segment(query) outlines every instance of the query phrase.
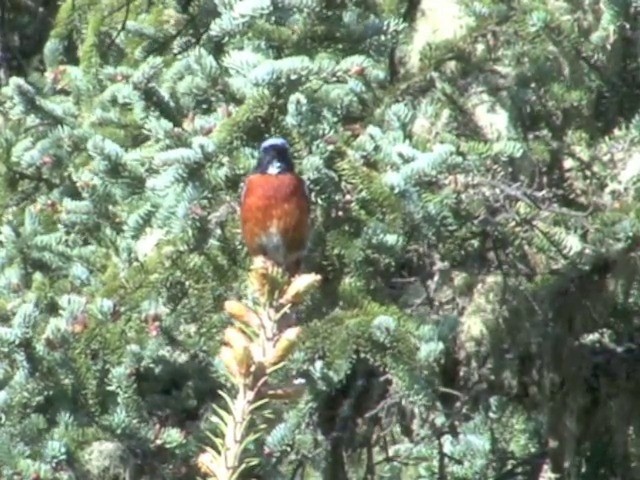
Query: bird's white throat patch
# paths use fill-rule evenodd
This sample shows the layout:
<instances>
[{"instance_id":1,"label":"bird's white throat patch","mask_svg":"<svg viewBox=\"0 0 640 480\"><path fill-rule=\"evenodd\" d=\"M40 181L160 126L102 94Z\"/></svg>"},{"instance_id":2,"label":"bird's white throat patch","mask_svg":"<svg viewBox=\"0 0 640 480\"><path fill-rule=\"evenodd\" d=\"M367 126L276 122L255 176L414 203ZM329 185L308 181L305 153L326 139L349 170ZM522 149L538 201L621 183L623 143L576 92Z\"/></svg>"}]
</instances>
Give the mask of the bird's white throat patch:
<instances>
[{"instance_id":1,"label":"bird's white throat patch","mask_svg":"<svg viewBox=\"0 0 640 480\"><path fill-rule=\"evenodd\" d=\"M274 175L281 173L283 166L281 162L276 160L273 160L269 165L266 171L267 174Z\"/></svg>"}]
</instances>

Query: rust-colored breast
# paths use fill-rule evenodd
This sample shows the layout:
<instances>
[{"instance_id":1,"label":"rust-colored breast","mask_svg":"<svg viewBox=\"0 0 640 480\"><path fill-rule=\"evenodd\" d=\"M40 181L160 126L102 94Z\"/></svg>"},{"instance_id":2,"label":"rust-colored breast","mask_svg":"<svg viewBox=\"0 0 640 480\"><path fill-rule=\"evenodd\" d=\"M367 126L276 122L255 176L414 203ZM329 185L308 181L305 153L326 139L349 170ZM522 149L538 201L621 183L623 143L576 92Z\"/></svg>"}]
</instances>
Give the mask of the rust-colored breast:
<instances>
[{"instance_id":1,"label":"rust-colored breast","mask_svg":"<svg viewBox=\"0 0 640 480\"><path fill-rule=\"evenodd\" d=\"M296 174L289 173L280 175L260 174L252 174L246 179L243 196L241 203L241 222L243 238L251 255L264 255L269 256L266 250L270 236L279 235L287 255L299 255L306 247L310 227L309 223L310 205L303 180Z\"/></svg>"}]
</instances>

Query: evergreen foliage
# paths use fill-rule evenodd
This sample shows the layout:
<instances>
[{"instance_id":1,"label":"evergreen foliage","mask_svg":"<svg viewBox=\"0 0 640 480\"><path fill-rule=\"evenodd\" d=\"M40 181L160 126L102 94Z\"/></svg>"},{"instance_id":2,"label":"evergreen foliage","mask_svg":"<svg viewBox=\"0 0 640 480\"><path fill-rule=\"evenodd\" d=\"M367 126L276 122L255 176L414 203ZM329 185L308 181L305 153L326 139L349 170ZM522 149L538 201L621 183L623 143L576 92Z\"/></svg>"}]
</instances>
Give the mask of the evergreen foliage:
<instances>
[{"instance_id":1,"label":"evergreen foliage","mask_svg":"<svg viewBox=\"0 0 640 480\"><path fill-rule=\"evenodd\" d=\"M5 80L0 98L0 478L83 479L189 479L197 477L196 458L209 445L211 408L226 405L218 392L229 385L217 356L228 320L221 310L224 300L243 296L248 259L238 234L237 201L243 176L252 168L258 142L273 134L288 137L314 200L314 232L305 270L321 273L323 284L296 312L304 327L300 346L279 375L304 377L308 392L292 407L277 407L264 435L249 446L261 460L252 473L263 478L450 478L640 478L638 351L640 307L638 185L640 158L638 10L635 2L620 0L586 4L564 1L447 0L442 11L458 11L456 20L435 16L433 3L408 1L340 0L64 0L59 6L42 52L33 53L28 73ZM25 2L14 1L3 12L20 40L26 33Z\"/></svg>"}]
</instances>

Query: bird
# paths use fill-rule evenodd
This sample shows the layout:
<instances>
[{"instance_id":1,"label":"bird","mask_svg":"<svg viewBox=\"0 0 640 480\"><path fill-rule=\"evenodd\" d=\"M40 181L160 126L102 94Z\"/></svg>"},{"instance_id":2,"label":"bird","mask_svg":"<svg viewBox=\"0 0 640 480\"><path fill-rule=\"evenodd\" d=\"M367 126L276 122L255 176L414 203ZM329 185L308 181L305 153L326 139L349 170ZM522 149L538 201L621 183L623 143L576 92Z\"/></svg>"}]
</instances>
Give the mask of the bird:
<instances>
[{"instance_id":1,"label":"bird","mask_svg":"<svg viewBox=\"0 0 640 480\"><path fill-rule=\"evenodd\" d=\"M292 277L301 271L303 257L307 249L311 227L310 216L311 210L309 190L303 178L296 173L289 144L283 137L272 137L262 142L259 148L256 165L245 179L241 193L240 212L242 236L250 257L263 256L283 269Z\"/></svg>"}]
</instances>

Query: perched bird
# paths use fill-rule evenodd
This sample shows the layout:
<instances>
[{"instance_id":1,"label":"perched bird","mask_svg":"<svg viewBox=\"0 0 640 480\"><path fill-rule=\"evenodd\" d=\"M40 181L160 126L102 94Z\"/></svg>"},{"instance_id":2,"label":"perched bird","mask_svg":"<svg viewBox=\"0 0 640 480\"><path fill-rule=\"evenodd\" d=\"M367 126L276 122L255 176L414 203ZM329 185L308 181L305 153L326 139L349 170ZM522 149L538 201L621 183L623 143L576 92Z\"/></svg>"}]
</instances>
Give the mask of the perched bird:
<instances>
[{"instance_id":1,"label":"perched bird","mask_svg":"<svg viewBox=\"0 0 640 480\"><path fill-rule=\"evenodd\" d=\"M256 166L246 179L242 190L240 214L241 218L242 235L251 256L264 256L284 269L292 276L299 272L304 254L306 250L310 231L310 199L305 182L295 171L289 146L285 139L278 137L266 139L261 145Z\"/></svg>"}]
</instances>

